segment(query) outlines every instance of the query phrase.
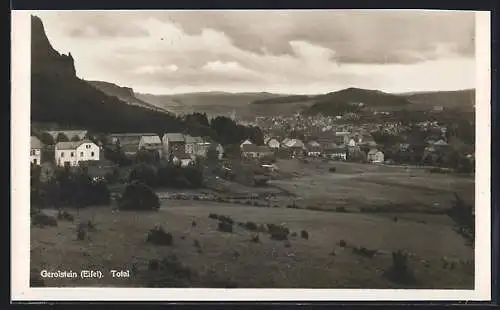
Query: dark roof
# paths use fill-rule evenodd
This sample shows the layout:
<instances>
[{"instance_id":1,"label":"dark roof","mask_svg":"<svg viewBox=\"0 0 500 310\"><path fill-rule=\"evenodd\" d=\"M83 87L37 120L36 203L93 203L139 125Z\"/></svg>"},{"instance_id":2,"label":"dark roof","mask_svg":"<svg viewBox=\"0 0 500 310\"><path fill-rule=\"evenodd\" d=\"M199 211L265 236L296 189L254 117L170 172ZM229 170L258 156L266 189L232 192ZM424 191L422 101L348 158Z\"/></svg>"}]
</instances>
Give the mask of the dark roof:
<instances>
[{"instance_id":1,"label":"dark roof","mask_svg":"<svg viewBox=\"0 0 500 310\"><path fill-rule=\"evenodd\" d=\"M55 145L55 149L62 150L77 149L81 144L88 143L96 144L90 140L84 139L85 140L77 141L59 142Z\"/></svg>"},{"instance_id":2,"label":"dark roof","mask_svg":"<svg viewBox=\"0 0 500 310\"><path fill-rule=\"evenodd\" d=\"M36 137L35 136L31 136L31 149L40 149L42 148L42 144L40 140Z\"/></svg>"}]
</instances>

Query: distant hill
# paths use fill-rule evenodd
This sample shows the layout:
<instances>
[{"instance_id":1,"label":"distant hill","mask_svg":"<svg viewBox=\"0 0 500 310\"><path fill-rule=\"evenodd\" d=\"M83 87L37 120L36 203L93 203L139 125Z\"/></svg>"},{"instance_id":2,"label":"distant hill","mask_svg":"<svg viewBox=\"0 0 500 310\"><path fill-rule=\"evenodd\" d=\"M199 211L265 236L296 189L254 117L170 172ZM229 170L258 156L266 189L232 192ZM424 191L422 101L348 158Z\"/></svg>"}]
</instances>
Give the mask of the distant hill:
<instances>
[{"instance_id":1,"label":"distant hill","mask_svg":"<svg viewBox=\"0 0 500 310\"><path fill-rule=\"evenodd\" d=\"M363 103L366 108L374 110L383 110L388 111L405 109L414 111L419 110L426 111L430 110L435 106L441 106L465 111L469 111L473 110L475 99L475 89L451 91L439 91L395 94L374 90L355 88L348 88L342 90L325 94L313 95L292 95L269 98L252 102L255 105L263 105L272 106L283 105L287 106L291 109L296 109L301 106L304 112L311 114L321 113L326 114L335 114L349 109L349 104Z\"/></svg>"},{"instance_id":2,"label":"distant hill","mask_svg":"<svg viewBox=\"0 0 500 310\"><path fill-rule=\"evenodd\" d=\"M182 122L174 116L137 106L130 105L114 96L110 96L76 76L73 58L71 54L63 55L54 50L47 38L42 21L37 16L31 16L31 25L31 118L32 124L47 123L54 123L61 127L69 128L74 127L106 132L110 131L159 132L166 130L182 130Z\"/></svg>"},{"instance_id":3,"label":"distant hill","mask_svg":"<svg viewBox=\"0 0 500 310\"><path fill-rule=\"evenodd\" d=\"M431 109L435 106L442 106L445 108L451 108L466 111L473 111L475 103L475 89L464 89L466 90L425 92L421 92L402 94L399 96L403 96L412 103L412 108Z\"/></svg>"},{"instance_id":4,"label":"distant hill","mask_svg":"<svg viewBox=\"0 0 500 310\"><path fill-rule=\"evenodd\" d=\"M116 97L127 104L141 107L161 112L168 112L168 110L158 107L152 104L137 98L135 94L133 89L128 87L123 87L109 82L99 81L87 81L87 83L100 90L106 94Z\"/></svg>"},{"instance_id":5,"label":"distant hill","mask_svg":"<svg viewBox=\"0 0 500 310\"><path fill-rule=\"evenodd\" d=\"M136 93L136 97L142 100L176 113L185 113L200 112L212 115L226 114L235 110L242 113L247 113L248 106L253 102L257 100L280 97L284 95L262 92L257 92L253 93L249 92L240 93L218 92L201 92L197 93L176 94L168 95L157 95Z\"/></svg>"}]
</instances>

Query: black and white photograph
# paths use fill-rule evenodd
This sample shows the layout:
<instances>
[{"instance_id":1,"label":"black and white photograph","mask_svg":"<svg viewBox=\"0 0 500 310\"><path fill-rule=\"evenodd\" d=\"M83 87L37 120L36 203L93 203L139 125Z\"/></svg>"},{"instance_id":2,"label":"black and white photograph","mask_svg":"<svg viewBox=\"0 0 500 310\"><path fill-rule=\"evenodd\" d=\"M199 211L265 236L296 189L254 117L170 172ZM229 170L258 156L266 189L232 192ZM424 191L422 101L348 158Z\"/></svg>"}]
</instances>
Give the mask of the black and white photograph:
<instances>
[{"instance_id":1,"label":"black and white photograph","mask_svg":"<svg viewBox=\"0 0 500 310\"><path fill-rule=\"evenodd\" d=\"M392 293L413 300L432 297L415 292L445 292L433 298L461 299L488 299L490 295L490 123L489 12L471 11L407 10L177 10L13 11L13 33L22 26L27 28L13 35L14 74L20 79L13 81L14 129L13 219L17 215L13 259L23 270L16 280L22 292L85 287L109 297L108 289L122 289L126 299L138 288L175 289L175 299L194 290L237 292L246 288L256 293L278 288L271 296L292 299L354 297L369 289ZM208 293L185 298L218 299Z\"/></svg>"}]
</instances>

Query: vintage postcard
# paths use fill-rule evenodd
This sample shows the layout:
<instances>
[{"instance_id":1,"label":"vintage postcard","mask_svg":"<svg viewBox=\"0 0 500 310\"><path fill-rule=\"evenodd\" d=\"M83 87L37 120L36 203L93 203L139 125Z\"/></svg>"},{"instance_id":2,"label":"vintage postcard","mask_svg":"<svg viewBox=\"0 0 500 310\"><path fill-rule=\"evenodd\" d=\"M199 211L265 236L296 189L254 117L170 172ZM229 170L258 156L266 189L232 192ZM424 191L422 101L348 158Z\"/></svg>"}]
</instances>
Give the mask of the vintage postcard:
<instances>
[{"instance_id":1,"label":"vintage postcard","mask_svg":"<svg viewBox=\"0 0 500 310\"><path fill-rule=\"evenodd\" d=\"M115 11L12 11L12 300L158 300L163 301L312 300L454 300L483 301L491 298L490 180L490 12L413 10Z\"/></svg>"}]
</instances>

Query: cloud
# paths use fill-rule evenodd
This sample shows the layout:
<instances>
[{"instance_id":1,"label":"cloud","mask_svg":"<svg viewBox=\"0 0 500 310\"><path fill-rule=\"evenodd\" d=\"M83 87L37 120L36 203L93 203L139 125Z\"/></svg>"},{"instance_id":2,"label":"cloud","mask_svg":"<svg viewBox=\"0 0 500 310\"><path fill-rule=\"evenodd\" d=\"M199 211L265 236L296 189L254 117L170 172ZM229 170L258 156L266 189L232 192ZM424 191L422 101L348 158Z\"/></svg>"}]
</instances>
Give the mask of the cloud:
<instances>
[{"instance_id":1,"label":"cloud","mask_svg":"<svg viewBox=\"0 0 500 310\"><path fill-rule=\"evenodd\" d=\"M133 87L138 91L152 89L163 92L223 90L236 91L274 91L299 93L330 91L344 87L354 86L394 91L449 89L474 87L474 49L468 38L474 28L474 13L438 12L339 12L311 11L306 13L289 11L239 12L163 12L73 12L63 13L43 12L40 16L44 22L49 39L55 48L61 52L71 51L79 76L88 79L106 80ZM74 29L80 29L81 33L75 36Z\"/></svg>"}]
</instances>

